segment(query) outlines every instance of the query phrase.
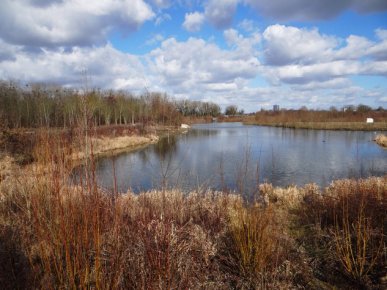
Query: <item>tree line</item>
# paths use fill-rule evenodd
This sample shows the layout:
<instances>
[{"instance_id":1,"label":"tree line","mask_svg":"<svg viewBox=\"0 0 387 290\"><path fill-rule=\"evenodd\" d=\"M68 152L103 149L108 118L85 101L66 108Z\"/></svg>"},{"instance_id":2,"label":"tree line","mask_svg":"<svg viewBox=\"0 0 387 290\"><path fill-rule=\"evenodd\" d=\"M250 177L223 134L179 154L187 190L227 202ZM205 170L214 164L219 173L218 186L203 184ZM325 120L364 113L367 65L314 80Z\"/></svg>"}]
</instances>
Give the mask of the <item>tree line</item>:
<instances>
[{"instance_id":1,"label":"tree line","mask_svg":"<svg viewBox=\"0 0 387 290\"><path fill-rule=\"evenodd\" d=\"M174 100L166 94L154 92L148 92L138 95L125 91L103 90L93 90L86 92L70 88L50 86L39 84L27 85L23 86L13 82L1 81L0 86L0 124L4 127L11 128L34 127L73 127L84 121L97 126L106 125L133 124L137 123L146 124L154 123L166 125L178 125L184 116L193 116L197 117L210 116L218 116L221 112L220 107L214 103L184 100Z\"/></svg>"}]
</instances>

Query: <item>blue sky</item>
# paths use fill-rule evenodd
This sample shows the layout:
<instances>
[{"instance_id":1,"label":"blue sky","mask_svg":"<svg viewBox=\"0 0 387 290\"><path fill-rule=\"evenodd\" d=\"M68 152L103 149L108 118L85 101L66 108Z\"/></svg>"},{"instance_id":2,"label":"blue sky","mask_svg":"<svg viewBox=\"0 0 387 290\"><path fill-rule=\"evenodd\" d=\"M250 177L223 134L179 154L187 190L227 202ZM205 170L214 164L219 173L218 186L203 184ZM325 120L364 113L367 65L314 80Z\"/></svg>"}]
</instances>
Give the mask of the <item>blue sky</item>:
<instances>
[{"instance_id":1,"label":"blue sky","mask_svg":"<svg viewBox=\"0 0 387 290\"><path fill-rule=\"evenodd\" d=\"M387 0L325 0L267 0L102 0L97 1L75 0L2 0L0 4L0 79L32 83L42 83L82 88L86 71L91 86L96 88L124 90L139 94L147 90L165 92L175 98L217 102L223 107L234 103L247 112L252 112L278 104L282 107L297 108L305 105L310 108L326 108L362 103L375 107L387 105Z\"/></svg>"}]
</instances>

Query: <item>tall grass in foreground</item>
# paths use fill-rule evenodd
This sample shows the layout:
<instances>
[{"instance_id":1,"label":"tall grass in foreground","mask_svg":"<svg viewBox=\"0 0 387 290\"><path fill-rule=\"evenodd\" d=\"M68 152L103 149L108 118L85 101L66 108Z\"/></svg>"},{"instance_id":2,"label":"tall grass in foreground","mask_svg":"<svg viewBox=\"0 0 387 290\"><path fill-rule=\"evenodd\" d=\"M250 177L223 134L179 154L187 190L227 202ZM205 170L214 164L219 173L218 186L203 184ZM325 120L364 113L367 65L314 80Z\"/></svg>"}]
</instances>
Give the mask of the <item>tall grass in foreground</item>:
<instances>
[{"instance_id":1,"label":"tall grass in foreground","mask_svg":"<svg viewBox=\"0 0 387 290\"><path fill-rule=\"evenodd\" d=\"M351 287L372 288L380 289L386 286L387 263L386 244L386 237L387 225L386 221L387 203L387 177L371 178L363 180L340 180L334 182L322 192L313 186L306 187L298 193L300 198L296 202L292 202L290 207L295 215L295 226L298 232L300 241L304 244L312 258L316 260L315 272L323 273L325 280L338 285L351 285ZM285 196L271 194L280 200ZM286 195L285 199L291 197Z\"/></svg>"},{"instance_id":2,"label":"tall grass in foreground","mask_svg":"<svg viewBox=\"0 0 387 290\"><path fill-rule=\"evenodd\" d=\"M301 288L322 289L314 281L349 287L382 287L381 278L385 275L386 259L385 245L386 221L386 177L355 181L337 181L324 191L313 185L279 189L263 183L260 188L264 203L246 203L241 196L210 191L198 191L185 194L178 190L165 190L145 192L137 195L130 193L120 194L102 191L96 184L94 170L93 143L59 138L43 135L36 150L37 163L8 175L0 184L0 282L4 289L44 288L49 289L278 289ZM84 146L89 150L88 173L80 185L70 185L68 177L73 165L70 158L74 143L78 143L77 148ZM331 268L342 277L338 280L328 273Z\"/></svg>"}]
</instances>

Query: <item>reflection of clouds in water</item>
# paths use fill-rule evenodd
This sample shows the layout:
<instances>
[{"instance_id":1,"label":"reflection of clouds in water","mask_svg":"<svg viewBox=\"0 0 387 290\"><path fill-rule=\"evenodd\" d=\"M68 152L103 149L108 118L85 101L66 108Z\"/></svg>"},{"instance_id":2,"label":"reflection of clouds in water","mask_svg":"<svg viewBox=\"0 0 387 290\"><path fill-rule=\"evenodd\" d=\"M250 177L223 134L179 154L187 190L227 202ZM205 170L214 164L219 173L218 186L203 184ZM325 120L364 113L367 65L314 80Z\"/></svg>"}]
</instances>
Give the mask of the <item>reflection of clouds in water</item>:
<instances>
[{"instance_id":1,"label":"reflection of clouds in water","mask_svg":"<svg viewBox=\"0 0 387 290\"><path fill-rule=\"evenodd\" d=\"M220 187L221 171L228 187L235 188L246 163L246 153L248 157L248 176L244 180L249 183L248 187L253 188L256 181L256 169L259 162L259 181L267 180L275 185L285 186L289 184L302 185L306 183L315 182L321 185L328 185L332 179L372 175L384 175L387 167L387 153L372 142L373 132L320 131L306 130L300 130L252 126L244 126L239 123L215 124L209 124L195 125L187 134L170 137L169 141L163 139L160 143L132 153L117 156L115 162L117 179L120 190L125 191L129 186L135 190L148 189L154 186L158 186L163 177L168 176L168 184L181 186L185 189L194 188L203 183L211 187ZM113 177L111 160L105 158L98 163L97 170L100 182L111 188Z\"/></svg>"}]
</instances>

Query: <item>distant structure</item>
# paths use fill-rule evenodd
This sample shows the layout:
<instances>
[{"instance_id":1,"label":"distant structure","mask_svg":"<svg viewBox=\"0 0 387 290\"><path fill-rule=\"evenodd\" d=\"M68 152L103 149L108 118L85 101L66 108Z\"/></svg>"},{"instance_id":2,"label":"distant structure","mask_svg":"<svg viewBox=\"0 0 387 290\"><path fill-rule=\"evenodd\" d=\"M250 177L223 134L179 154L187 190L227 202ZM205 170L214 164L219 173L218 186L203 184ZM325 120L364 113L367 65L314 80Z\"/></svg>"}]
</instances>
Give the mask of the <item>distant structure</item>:
<instances>
[{"instance_id":1,"label":"distant structure","mask_svg":"<svg viewBox=\"0 0 387 290\"><path fill-rule=\"evenodd\" d=\"M372 118L368 118L365 120L367 121L365 122L370 124L374 123L374 119Z\"/></svg>"},{"instance_id":2,"label":"distant structure","mask_svg":"<svg viewBox=\"0 0 387 290\"><path fill-rule=\"evenodd\" d=\"M279 112L280 110L280 106L278 105L273 105L273 111L275 112Z\"/></svg>"},{"instance_id":3,"label":"distant structure","mask_svg":"<svg viewBox=\"0 0 387 290\"><path fill-rule=\"evenodd\" d=\"M352 111L356 111L356 110L355 106L351 105L348 105L343 107L343 112Z\"/></svg>"}]
</instances>

